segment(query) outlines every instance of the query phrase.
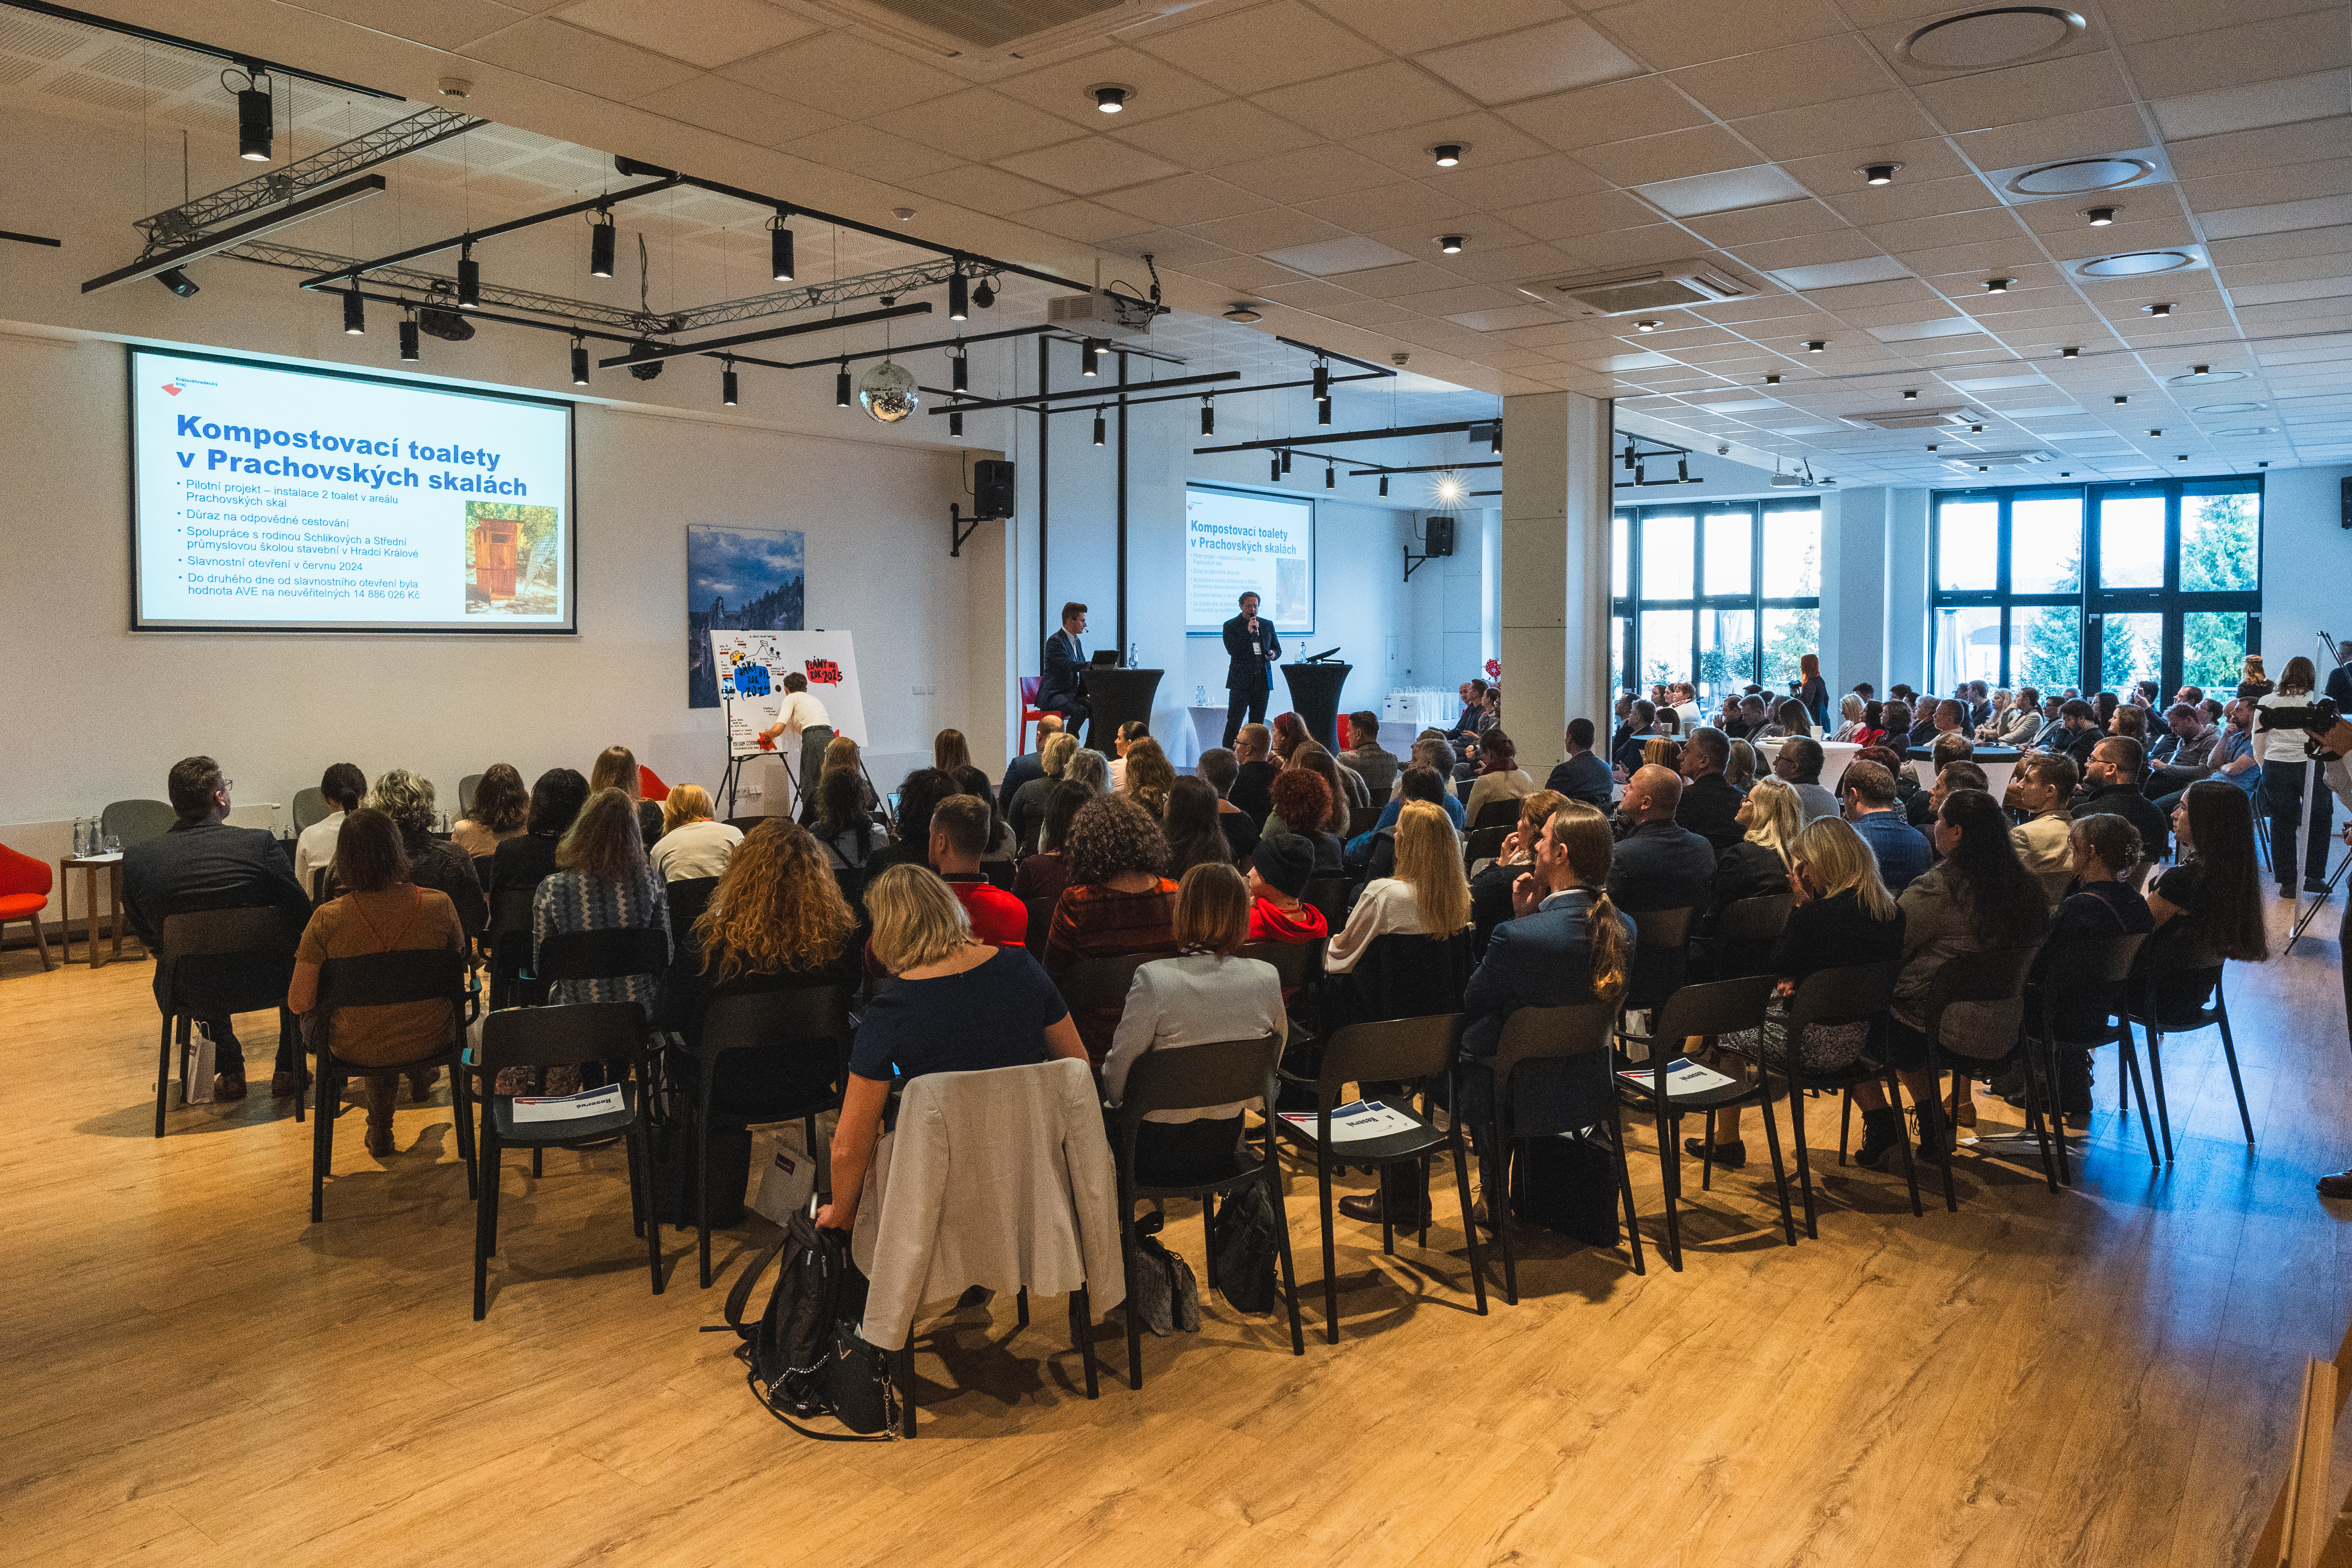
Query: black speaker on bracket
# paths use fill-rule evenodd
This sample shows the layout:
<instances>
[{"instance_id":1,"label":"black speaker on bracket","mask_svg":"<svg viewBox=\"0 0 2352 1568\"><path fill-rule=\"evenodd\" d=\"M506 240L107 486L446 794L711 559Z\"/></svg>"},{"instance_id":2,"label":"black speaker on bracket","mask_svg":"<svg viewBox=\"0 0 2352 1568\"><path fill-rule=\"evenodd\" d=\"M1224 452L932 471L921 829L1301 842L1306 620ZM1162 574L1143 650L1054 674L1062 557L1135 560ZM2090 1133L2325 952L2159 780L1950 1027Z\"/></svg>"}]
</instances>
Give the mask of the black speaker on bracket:
<instances>
[{"instance_id":1,"label":"black speaker on bracket","mask_svg":"<svg viewBox=\"0 0 2352 1568\"><path fill-rule=\"evenodd\" d=\"M1454 553L1455 538L1455 519L1451 516L1429 516L1425 521L1425 554L1430 557L1449 557Z\"/></svg>"},{"instance_id":2,"label":"black speaker on bracket","mask_svg":"<svg viewBox=\"0 0 2352 1568\"><path fill-rule=\"evenodd\" d=\"M2345 530L2352 530L2352 478L2340 479L2341 525Z\"/></svg>"},{"instance_id":3,"label":"black speaker on bracket","mask_svg":"<svg viewBox=\"0 0 2352 1568\"><path fill-rule=\"evenodd\" d=\"M972 472L975 518L992 520L1010 519L1014 513L1013 477L1015 465L1010 460L984 459L973 462Z\"/></svg>"}]
</instances>

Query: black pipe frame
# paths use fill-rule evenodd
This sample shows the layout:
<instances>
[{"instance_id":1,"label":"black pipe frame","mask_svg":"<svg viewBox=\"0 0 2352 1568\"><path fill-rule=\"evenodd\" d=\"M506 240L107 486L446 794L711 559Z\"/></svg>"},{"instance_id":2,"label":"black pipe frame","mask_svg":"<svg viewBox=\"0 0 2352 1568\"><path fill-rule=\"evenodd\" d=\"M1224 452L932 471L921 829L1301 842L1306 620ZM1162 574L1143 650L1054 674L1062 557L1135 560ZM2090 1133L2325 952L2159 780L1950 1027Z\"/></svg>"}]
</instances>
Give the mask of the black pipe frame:
<instances>
[{"instance_id":1,"label":"black pipe frame","mask_svg":"<svg viewBox=\"0 0 2352 1568\"><path fill-rule=\"evenodd\" d=\"M929 313L934 309L930 300L923 300L906 305L793 324L731 337L659 348L648 353L600 361L599 368L615 368L627 364L656 363L673 358L709 353L739 344L761 342ZM841 356L830 356L820 363L836 360Z\"/></svg>"},{"instance_id":2,"label":"black pipe frame","mask_svg":"<svg viewBox=\"0 0 2352 1568\"><path fill-rule=\"evenodd\" d=\"M633 199L675 187L683 181L676 178L612 193L407 249L346 268L304 279L299 287L308 289L326 289L341 280L360 277L371 271L450 248L467 245L583 212L603 209L616 202Z\"/></svg>"},{"instance_id":3,"label":"black pipe frame","mask_svg":"<svg viewBox=\"0 0 2352 1568\"><path fill-rule=\"evenodd\" d=\"M1038 429L1037 517L1038 537L1038 591L1040 619L1040 659L1045 644L1058 626L1050 610L1048 589L1048 537L1050 460L1050 422L1041 418ZM1038 341L1038 392L1045 395L1050 387L1050 356L1051 338L1041 336Z\"/></svg>"},{"instance_id":4,"label":"black pipe frame","mask_svg":"<svg viewBox=\"0 0 2352 1568\"><path fill-rule=\"evenodd\" d=\"M1129 646L1127 619L1129 536L1129 405L1122 395L1118 409L1118 447L1116 457L1116 612L1117 647L1123 656ZM1118 387L1123 394L1128 384L1129 356L1123 350L1118 353Z\"/></svg>"},{"instance_id":5,"label":"black pipe frame","mask_svg":"<svg viewBox=\"0 0 2352 1568\"><path fill-rule=\"evenodd\" d=\"M1033 405L1047 400L1068 400L1100 395L1099 388L1075 388L1061 393L1031 395L982 401L970 401L929 410L932 415L980 412L1002 407ZM1223 383L1239 380L1244 373L1229 371L1144 384L1149 387L1170 388ZM1128 351L1117 350L1123 367ZM963 397L965 394L949 393L950 396ZM1126 384L1123 377L1119 384L1123 388Z\"/></svg>"},{"instance_id":6,"label":"black pipe frame","mask_svg":"<svg viewBox=\"0 0 2352 1568\"><path fill-rule=\"evenodd\" d=\"M1493 419L1463 421L1343 433L1327 432L1220 446L1193 447L1193 455L1209 455L1238 451L1284 448L1297 449L1311 442L1318 445L1468 431L1472 426L1492 425Z\"/></svg>"}]
</instances>

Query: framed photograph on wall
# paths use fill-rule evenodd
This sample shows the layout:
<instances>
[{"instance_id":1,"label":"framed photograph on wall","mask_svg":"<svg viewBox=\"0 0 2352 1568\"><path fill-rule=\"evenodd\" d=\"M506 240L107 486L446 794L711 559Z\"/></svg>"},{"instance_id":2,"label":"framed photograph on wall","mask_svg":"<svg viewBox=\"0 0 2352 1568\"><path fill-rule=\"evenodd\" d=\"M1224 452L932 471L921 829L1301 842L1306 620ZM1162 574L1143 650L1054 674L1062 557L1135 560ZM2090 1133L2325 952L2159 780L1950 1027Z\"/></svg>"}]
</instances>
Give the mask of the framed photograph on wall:
<instances>
[{"instance_id":1,"label":"framed photograph on wall","mask_svg":"<svg viewBox=\"0 0 2352 1568\"><path fill-rule=\"evenodd\" d=\"M714 709L720 706L718 677L711 662L710 631L797 631L804 629L804 533L795 531L770 531L690 524L687 530L687 647L689 709Z\"/></svg>"}]
</instances>

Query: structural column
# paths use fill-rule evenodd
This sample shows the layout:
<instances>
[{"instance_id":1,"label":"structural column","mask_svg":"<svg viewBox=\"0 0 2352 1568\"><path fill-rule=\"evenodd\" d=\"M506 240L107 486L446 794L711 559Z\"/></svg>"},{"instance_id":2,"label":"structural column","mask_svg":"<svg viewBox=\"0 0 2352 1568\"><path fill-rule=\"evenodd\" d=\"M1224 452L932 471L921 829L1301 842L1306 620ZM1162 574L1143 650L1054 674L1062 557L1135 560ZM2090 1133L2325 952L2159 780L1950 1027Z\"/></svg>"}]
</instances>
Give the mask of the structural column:
<instances>
[{"instance_id":1,"label":"structural column","mask_svg":"<svg viewBox=\"0 0 2352 1568\"><path fill-rule=\"evenodd\" d=\"M1609 721L1608 661L1612 402L1569 392L1506 397L1498 567L1505 727L1517 745L1520 765L1539 779L1563 756L1566 721L1587 716L1605 735Z\"/></svg>"}]
</instances>

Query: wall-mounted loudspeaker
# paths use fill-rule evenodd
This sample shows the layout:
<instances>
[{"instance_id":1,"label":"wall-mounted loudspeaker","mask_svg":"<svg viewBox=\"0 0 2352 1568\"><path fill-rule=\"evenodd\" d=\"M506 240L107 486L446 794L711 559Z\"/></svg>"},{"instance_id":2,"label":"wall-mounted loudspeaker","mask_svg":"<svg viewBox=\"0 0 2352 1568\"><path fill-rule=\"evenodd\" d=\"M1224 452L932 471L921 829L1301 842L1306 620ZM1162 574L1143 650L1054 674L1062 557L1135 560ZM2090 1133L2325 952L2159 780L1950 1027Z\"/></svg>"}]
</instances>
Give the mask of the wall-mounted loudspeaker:
<instances>
[{"instance_id":1,"label":"wall-mounted loudspeaker","mask_svg":"<svg viewBox=\"0 0 2352 1568\"><path fill-rule=\"evenodd\" d=\"M2352 477L2340 479L2341 525L2345 530L2352 530Z\"/></svg>"},{"instance_id":2,"label":"wall-mounted loudspeaker","mask_svg":"<svg viewBox=\"0 0 2352 1568\"><path fill-rule=\"evenodd\" d=\"M972 471L975 518L991 520L1010 519L1014 513L1013 481L1013 463L1008 460L979 460L974 462Z\"/></svg>"},{"instance_id":3,"label":"wall-mounted loudspeaker","mask_svg":"<svg viewBox=\"0 0 2352 1568\"><path fill-rule=\"evenodd\" d=\"M1425 554L1430 557L1449 557L1454 552L1455 520L1453 516L1429 516L1425 523Z\"/></svg>"}]
</instances>

